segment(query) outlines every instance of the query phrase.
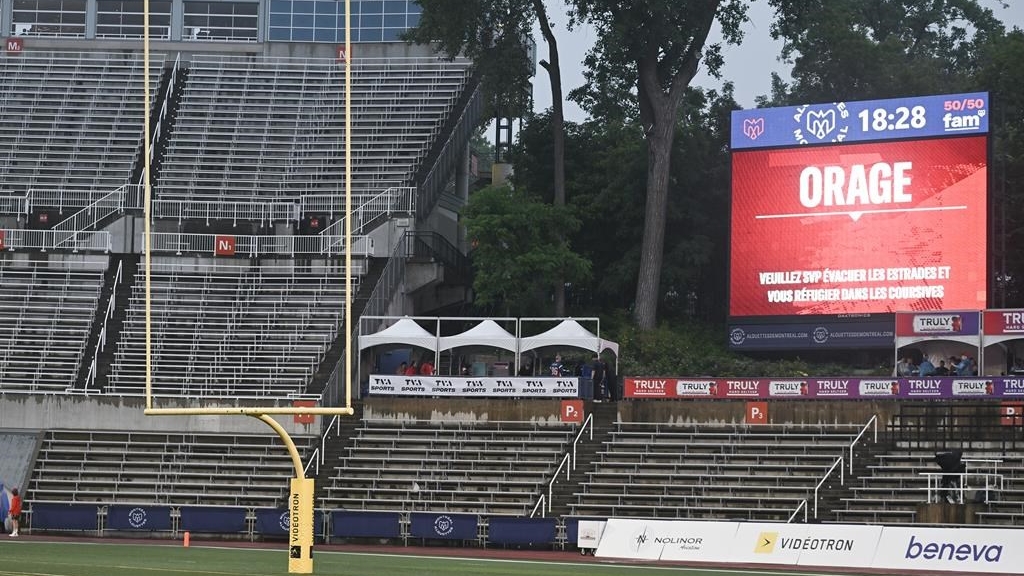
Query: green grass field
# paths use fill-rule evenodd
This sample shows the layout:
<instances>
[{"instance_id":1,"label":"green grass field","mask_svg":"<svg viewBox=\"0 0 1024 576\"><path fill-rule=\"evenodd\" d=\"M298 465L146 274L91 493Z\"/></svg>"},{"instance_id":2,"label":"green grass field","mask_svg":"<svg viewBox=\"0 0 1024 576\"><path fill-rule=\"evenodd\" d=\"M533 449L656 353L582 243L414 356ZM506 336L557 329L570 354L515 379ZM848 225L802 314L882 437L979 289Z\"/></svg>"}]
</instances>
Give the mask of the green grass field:
<instances>
[{"instance_id":1,"label":"green grass field","mask_svg":"<svg viewBox=\"0 0 1024 576\"><path fill-rule=\"evenodd\" d=\"M57 542L34 542L4 538L0 543L0 576L180 576L184 575L211 576L262 576L287 575L287 553L282 549L252 549L193 546L189 548L166 545ZM666 567L649 567L604 563L541 562L423 556L415 555L415 548L395 548L395 554L372 554L314 550L314 574L364 576L433 576L466 575L523 576L654 576L739 576L751 574L750 570L692 569ZM814 574L809 572L769 571L757 571L760 575L793 576Z\"/></svg>"}]
</instances>

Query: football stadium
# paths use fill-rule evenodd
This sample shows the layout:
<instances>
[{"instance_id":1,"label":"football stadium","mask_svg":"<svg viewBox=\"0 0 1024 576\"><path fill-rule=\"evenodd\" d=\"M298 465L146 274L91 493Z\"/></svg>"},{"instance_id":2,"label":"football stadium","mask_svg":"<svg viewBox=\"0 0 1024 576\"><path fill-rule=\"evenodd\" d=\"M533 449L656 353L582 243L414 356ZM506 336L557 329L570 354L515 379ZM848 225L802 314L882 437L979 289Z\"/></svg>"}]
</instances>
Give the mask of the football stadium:
<instances>
[{"instance_id":1,"label":"football stadium","mask_svg":"<svg viewBox=\"0 0 1024 576\"><path fill-rule=\"evenodd\" d=\"M450 313L469 299L472 270L460 213L482 178L469 143L489 113L475 62L402 40L423 14L416 0L0 0L0 518L0 575L70 576L126 574L788 574L1019 573L1024 562L1018 526L1024 521L1024 311L989 308L986 253L989 236L989 93L979 92L733 111L728 339L736 352L874 349L915 368L888 376L754 378L620 373L620 343L606 337L600 317L473 317Z\"/></svg>"}]
</instances>

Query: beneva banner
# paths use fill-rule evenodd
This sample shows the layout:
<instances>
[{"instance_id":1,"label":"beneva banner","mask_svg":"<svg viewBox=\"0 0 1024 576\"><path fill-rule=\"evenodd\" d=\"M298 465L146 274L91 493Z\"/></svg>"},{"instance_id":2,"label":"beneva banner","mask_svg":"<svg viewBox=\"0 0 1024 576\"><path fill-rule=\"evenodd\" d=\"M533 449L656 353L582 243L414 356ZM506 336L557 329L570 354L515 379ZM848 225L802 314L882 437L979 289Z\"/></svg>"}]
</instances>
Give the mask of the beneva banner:
<instances>
[{"instance_id":1,"label":"beneva banner","mask_svg":"<svg viewBox=\"0 0 1024 576\"><path fill-rule=\"evenodd\" d=\"M885 398L957 399L961 398L1016 399L1024 398L1024 377L855 378L704 378L628 377L623 379L623 397L633 399L852 399Z\"/></svg>"}]
</instances>

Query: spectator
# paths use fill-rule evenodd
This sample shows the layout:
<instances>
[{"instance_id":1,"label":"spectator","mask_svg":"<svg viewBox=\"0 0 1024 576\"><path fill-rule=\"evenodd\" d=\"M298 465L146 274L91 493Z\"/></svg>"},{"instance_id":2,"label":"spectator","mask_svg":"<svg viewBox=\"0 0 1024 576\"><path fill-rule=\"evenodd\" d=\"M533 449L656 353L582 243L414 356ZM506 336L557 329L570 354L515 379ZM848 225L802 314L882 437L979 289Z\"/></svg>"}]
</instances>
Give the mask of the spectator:
<instances>
[{"instance_id":1,"label":"spectator","mask_svg":"<svg viewBox=\"0 0 1024 576\"><path fill-rule=\"evenodd\" d=\"M935 368L934 373L935 376L949 376L949 369L947 368L945 360L940 360L939 366Z\"/></svg>"},{"instance_id":2,"label":"spectator","mask_svg":"<svg viewBox=\"0 0 1024 576\"><path fill-rule=\"evenodd\" d=\"M533 376L532 364L528 362L527 363L521 364L519 369L518 376L522 377Z\"/></svg>"},{"instance_id":3,"label":"spectator","mask_svg":"<svg viewBox=\"0 0 1024 576\"><path fill-rule=\"evenodd\" d=\"M12 526L10 537L19 537L18 531L22 512L22 499L17 488L11 490L12 497L10 504L9 515Z\"/></svg>"},{"instance_id":4,"label":"spectator","mask_svg":"<svg viewBox=\"0 0 1024 576\"><path fill-rule=\"evenodd\" d=\"M956 376L971 376L971 361L967 354L962 354L959 362L956 366Z\"/></svg>"},{"instance_id":5,"label":"spectator","mask_svg":"<svg viewBox=\"0 0 1024 576\"><path fill-rule=\"evenodd\" d=\"M562 362L562 358L560 355L556 355L554 362L551 363L549 367L549 374L552 376L562 376L566 375L566 371L564 366Z\"/></svg>"},{"instance_id":6,"label":"spectator","mask_svg":"<svg viewBox=\"0 0 1024 576\"><path fill-rule=\"evenodd\" d=\"M416 361L412 361L406 370L405 375L410 376L414 376L419 374L419 367Z\"/></svg>"},{"instance_id":7,"label":"spectator","mask_svg":"<svg viewBox=\"0 0 1024 576\"><path fill-rule=\"evenodd\" d=\"M909 377L914 375L916 371L916 367L914 366L909 357L903 357L899 362L897 366L897 376L902 377Z\"/></svg>"},{"instance_id":8,"label":"spectator","mask_svg":"<svg viewBox=\"0 0 1024 576\"><path fill-rule=\"evenodd\" d=\"M594 356L592 362L592 377L593 381L594 397L596 401L601 401L605 395L605 391L607 375L607 366L599 356Z\"/></svg>"},{"instance_id":9,"label":"spectator","mask_svg":"<svg viewBox=\"0 0 1024 576\"><path fill-rule=\"evenodd\" d=\"M403 361L404 362L401 362L396 371L397 376L398 375L405 375L407 372L407 363Z\"/></svg>"},{"instance_id":10,"label":"spectator","mask_svg":"<svg viewBox=\"0 0 1024 576\"><path fill-rule=\"evenodd\" d=\"M936 369L932 362L925 356L918 367L918 375L921 377L930 377L935 375Z\"/></svg>"},{"instance_id":11,"label":"spectator","mask_svg":"<svg viewBox=\"0 0 1024 576\"><path fill-rule=\"evenodd\" d=\"M426 375L428 376L433 375L434 371L434 366L431 361L428 359L423 361L420 367L419 373L422 375Z\"/></svg>"}]
</instances>

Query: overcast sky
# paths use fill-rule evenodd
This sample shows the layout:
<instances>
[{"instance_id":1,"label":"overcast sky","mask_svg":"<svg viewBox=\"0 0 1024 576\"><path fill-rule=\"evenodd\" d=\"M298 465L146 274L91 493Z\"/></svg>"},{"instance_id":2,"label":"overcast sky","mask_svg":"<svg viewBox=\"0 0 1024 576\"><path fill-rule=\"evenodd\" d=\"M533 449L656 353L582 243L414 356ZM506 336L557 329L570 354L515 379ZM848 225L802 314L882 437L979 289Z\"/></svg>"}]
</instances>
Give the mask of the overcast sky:
<instances>
[{"instance_id":1,"label":"overcast sky","mask_svg":"<svg viewBox=\"0 0 1024 576\"><path fill-rule=\"evenodd\" d=\"M739 46L723 46L725 62L723 78L731 80L735 86L735 96L739 104L745 108L753 108L755 97L770 92L770 75L772 71L779 72L786 81L790 79L788 66L778 61L782 43L772 40L769 30L773 15L767 0L752 0L748 14L751 21L744 25L744 42ZM558 41L562 73L563 91L566 95L571 89L583 84L582 60L596 38L592 29L567 30L566 6L562 0L549 0L548 7ZM1009 8L1001 8L999 0L979 0L984 5L990 7L1008 28L1019 27L1024 28L1024 0L1008 0ZM538 72L534 79L535 110L543 110L551 106L550 86L546 72L538 66ZM565 119L577 122L586 119L586 114L573 103L565 102ZM719 88L721 83L701 71L693 84L707 88ZM538 59L546 59L547 47L538 29L534 35L537 43ZM721 41L716 30L711 41Z\"/></svg>"}]
</instances>

